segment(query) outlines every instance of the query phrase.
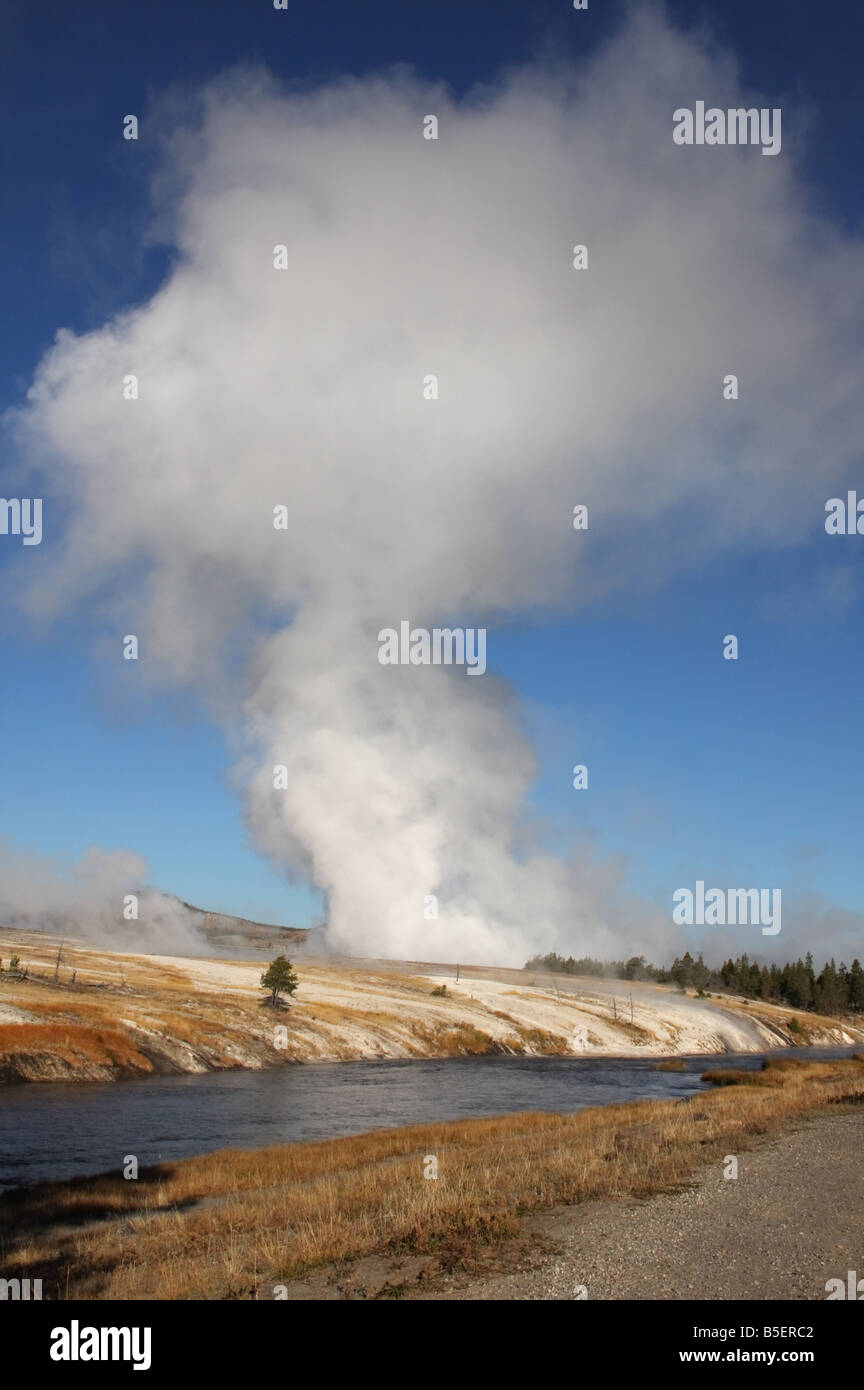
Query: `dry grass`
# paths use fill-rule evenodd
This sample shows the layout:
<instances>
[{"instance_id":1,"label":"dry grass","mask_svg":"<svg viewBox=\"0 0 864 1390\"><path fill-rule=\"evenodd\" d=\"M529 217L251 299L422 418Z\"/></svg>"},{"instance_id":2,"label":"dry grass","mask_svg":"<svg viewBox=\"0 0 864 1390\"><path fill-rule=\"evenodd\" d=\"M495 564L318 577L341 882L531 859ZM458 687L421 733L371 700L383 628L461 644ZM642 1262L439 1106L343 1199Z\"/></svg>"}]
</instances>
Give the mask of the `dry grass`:
<instances>
[{"instance_id":1,"label":"dry grass","mask_svg":"<svg viewBox=\"0 0 864 1390\"><path fill-rule=\"evenodd\" d=\"M65 943L58 980L54 979L56 948L35 934L27 944L34 960L27 980L0 978L0 1004L10 1004L29 1015L29 1020L0 1025L0 1082L116 1078L137 1071L174 1071L282 1063L287 1060L273 1048L270 1021L262 1018L256 997L198 988L183 973L160 961L156 966L146 958L122 958ZM0 932L0 954L11 953L9 934Z\"/></svg>"},{"instance_id":2,"label":"dry grass","mask_svg":"<svg viewBox=\"0 0 864 1390\"><path fill-rule=\"evenodd\" d=\"M638 1045L643 1045L654 1041L654 1035L650 1029L613 1015L607 1015L605 1022L613 1022L614 1026L618 1031L623 1033Z\"/></svg>"},{"instance_id":3,"label":"dry grass","mask_svg":"<svg viewBox=\"0 0 864 1390\"><path fill-rule=\"evenodd\" d=\"M273 1287L319 1265L374 1253L428 1252L440 1259L469 1260L481 1245L515 1233L519 1215L538 1207L666 1190L682 1183L697 1166L743 1148L752 1137L776 1132L789 1120L827 1104L864 1100L864 1065L858 1060L769 1063L763 1072L724 1073L724 1084L687 1102L666 1101L606 1107L567 1115L532 1113L384 1131L329 1142L221 1152L143 1172L137 1182L111 1176L13 1194L0 1201L0 1246L5 1277L42 1277L46 1296L77 1298L226 1298L254 1286L271 1298ZM653 1141L633 1147L619 1144L621 1132L637 1124ZM438 1156L438 1180L424 1179L424 1158Z\"/></svg>"},{"instance_id":4,"label":"dry grass","mask_svg":"<svg viewBox=\"0 0 864 1390\"><path fill-rule=\"evenodd\" d=\"M38 997L35 990L31 988L29 997L31 1004L38 1001L39 1014L51 1018L66 1018L90 1020L103 1023L106 1021L105 1001L91 1002L78 998L73 994L58 1000ZM16 998L16 1003L24 995L22 990Z\"/></svg>"},{"instance_id":5,"label":"dry grass","mask_svg":"<svg viewBox=\"0 0 864 1390\"><path fill-rule=\"evenodd\" d=\"M549 1031L517 1023L518 1032L522 1041L531 1051L545 1055L572 1055L569 1040Z\"/></svg>"},{"instance_id":6,"label":"dry grass","mask_svg":"<svg viewBox=\"0 0 864 1390\"><path fill-rule=\"evenodd\" d=\"M714 1002L731 1012L746 1017L753 1018L777 1029L798 1046L817 1045L825 1041L825 1035L839 1028L860 1027L860 1020L851 1015L827 1016L790 1008L759 999L744 1000L716 991L711 996ZM794 1021L796 1027L789 1026Z\"/></svg>"},{"instance_id":7,"label":"dry grass","mask_svg":"<svg viewBox=\"0 0 864 1390\"><path fill-rule=\"evenodd\" d=\"M487 1033L470 1024L459 1024L452 1027L446 1027L435 1031L438 1055L450 1056L502 1054L511 1050L504 1041L495 1040Z\"/></svg>"},{"instance_id":8,"label":"dry grass","mask_svg":"<svg viewBox=\"0 0 864 1390\"><path fill-rule=\"evenodd\" d=\"M362 1022L381 1025L387 1025L393 1022L393 1016L382 1010L372 1010L349 1004L336 1004L317 1000L303 1006L307 1018L335 1024L352 1026Z\"/></svg>"},{"instance_id":9,"label":"dry grass","mask_svg":"<svg viewBox=\"0 0 864 1390\"><path fill-rule=\"evenodd\" d=\"M144 1071L152 1071L152 1064L137 1049L125 1034L117 1030L106 1028L93 1028L67 1022L50 1024L18 1023L0 1025L0 1059L13 1054L19 1058L52 1056L74 1065L82 1060L100 1065Z\"/></svg>"}]
</instances>

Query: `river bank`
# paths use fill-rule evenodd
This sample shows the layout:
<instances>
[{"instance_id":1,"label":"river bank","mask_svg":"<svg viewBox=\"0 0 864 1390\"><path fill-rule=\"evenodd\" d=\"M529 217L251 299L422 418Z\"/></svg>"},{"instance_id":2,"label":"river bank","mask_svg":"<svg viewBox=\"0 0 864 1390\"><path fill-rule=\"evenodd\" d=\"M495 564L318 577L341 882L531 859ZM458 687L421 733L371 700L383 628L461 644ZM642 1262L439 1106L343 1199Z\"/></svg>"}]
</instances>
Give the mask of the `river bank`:
<instances>
[{"instance_id":1,"label":"river bank","mask_svg":"<svg viewBox=\"0 0 864 1390\"><path fill-rule=\"evenodd\" d=\"M812 1301L848 1297L848 1270L863 1270L860 1233L864 1224L864 1187L860 1180L860 1157L864 1131L864 1114L859 1106L797 1118L788 1132L757 1141L740 1156L737 1180L725 1179L723 1162L704 1167L683 1190L614 1202L597 1201L535 1213L520 1222L519 1239L490 1259L483 1274L458 1273L413 1296L438 1300L572 1301L581 1287L589 1300L747 1300Z\"/></svg>"},{"instance_id":2,"label":"river bank","mask_svg":"<svg viewBox=\"0 0 864 1390\"><path fill-rule=\"evenodd\" d=\"M854 1023L730 997L696 998L664 986L547 975L538 972L412 962L303 960L299 966L300 986L285 1014L262 1007L261 962L114 952L38 933L0 930L0 959L19 957L27 978L0 975L0 1082L105 1081L144 1076L272 1067L294 1062L500 1055L551 1056L664 1057L724 1053L757 1053L782 1046L846 1046L864 1043L864 1030Z\"/></svg>"},{"instance_id":3,"label":"river bank","mask_svg":"<svg viewBox=\"0 0 864 1390\"><path fill-rule=\"evenodd\" d=\"M738 1268L738 1296L818 1297L819 1261L801 1269L810 1282L781 1295L745 1289L746 1268L737 1252L747 1222L756 1211L795 1232L791 1247L807 1258L809 1209L835 1200L847 1227L857 1175L843 1166L860 1138L859 1104L864 1100L864 1061L851 1059L817 1062L776 1060L725 1077L726 1084L683 1099L585 1109L573 1114L528 1113L386 1130L326 1142L220 1152L139 1171L134 1181L116 1174L6 1194L0 1202L0 1229L6 1277L43 1279L44 1297L80 1299L380 1298L450 1294L473 1275L488 1283L507 1269L519 1274L547 1267L538 1284L515 1297L574 1297L573 1286L592 1281L589 1297L626 1297L620 1280L629 1276L598 1244L590 1271L584 1260L606 1227L579 1224L598 1202L623 1242L618 1203L679 1189L695 1175L747 1193L751 1150L814 1117L851 1116L856 1127L850 1148L825 1128L823 1141L800 1156L789 1188L786 1169L769 1159L763 1166L763 1196L773 1180L773 1208L742 1203L727 1247L714 1229L711 1205L700 1212L718 1261ZM530 1222L571 1219L585 1235L583 1263L564 1263L556 1293L541 1292L557 1235ZM640 1297L701 1296L680 1290L670 1274L667 1293L645 1293L655 1262L662 1273L665 1224L655 1229L652 1246L630 1245L630 1266L643 1272ZM708 1238L695 1217L675 1258L698 1291L700 1242ZM829 1251L842 1277L853 1254L848 1239ZM731 1155L741 1164L734 1183L722 1178Z\"/></svg>"}]
</instances>

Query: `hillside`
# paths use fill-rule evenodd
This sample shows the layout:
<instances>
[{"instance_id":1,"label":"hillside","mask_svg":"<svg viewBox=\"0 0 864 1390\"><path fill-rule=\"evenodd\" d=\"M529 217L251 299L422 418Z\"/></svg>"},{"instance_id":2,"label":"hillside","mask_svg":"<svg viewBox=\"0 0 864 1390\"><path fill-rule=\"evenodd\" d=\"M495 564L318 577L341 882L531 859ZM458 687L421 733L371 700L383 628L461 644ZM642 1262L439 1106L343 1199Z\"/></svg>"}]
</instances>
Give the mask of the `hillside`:
<instances>
[{"instance_id":1,"label":"hillside","mask_svg":"<svg viewBox=\"0 0 864 1390\"><path fill-rule=\"evenodd\" d=\"M180 905L196 917L200 923L198 930L212 947L220 953L236 954L239 949L256 954L260 952L270 958L276 953L280 952L288 954L302 952L309 938L308 930L268 925L228 915L201 910L184 902Z\"/></svg>"},{"instance_id":2,"label":"hillside","mask_svg":"<svg viewBox=\"0 0 864 1390\"><path fill-rule=\"evenodd\" d=\"M854 1024L726 997L697 999L663 986L551 976L525 970L458 967L430 963L304 959L299 962L300 985L289 1011L275 1013L262 1005L261 961L137 955L64 942L59 970L56 965L59 939L46 934L0 929L0 956L6 966L17 952L27 978L0 975L0 1081L106 1080L149 1073L196 1072L228 1068L261 1068L286 1062L492 1054L662 1056L758 1051L794 1044L855 1044L864 1041L864 1030Z\"/></svg>"}]
</instances>

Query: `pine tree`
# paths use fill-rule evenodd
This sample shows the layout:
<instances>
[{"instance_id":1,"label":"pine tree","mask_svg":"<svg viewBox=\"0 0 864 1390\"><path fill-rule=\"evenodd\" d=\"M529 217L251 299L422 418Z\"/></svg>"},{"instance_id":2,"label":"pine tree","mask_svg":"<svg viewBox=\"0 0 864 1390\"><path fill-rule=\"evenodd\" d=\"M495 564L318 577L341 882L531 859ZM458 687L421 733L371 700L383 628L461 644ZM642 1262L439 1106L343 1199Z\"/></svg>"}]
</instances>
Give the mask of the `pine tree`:
<instances>
[{"instance_id":1,"label":"pine tree","mask_svg":"<svg viewBox=\"0 0 864 1390\"><path fill-rule=\"evenodd\" d=\"M271 991L270 1005L274 1007L279 1003L279 997L280 993L293 994L298 986L299 982L290 962L283 954L276 957L261 977L261 987Z\"/></svg>"},{"instance_id":2,"label":"pine tree","mask_svg":"<svg viewBox=\"0 0 864 1390\"><path fill-rule=\"evenodd\" d=\"M864 1008L864 972L857 958L853 960L849 971L847 1003L850 1009L857 1012Z\"/></svg>"}]
</instances>

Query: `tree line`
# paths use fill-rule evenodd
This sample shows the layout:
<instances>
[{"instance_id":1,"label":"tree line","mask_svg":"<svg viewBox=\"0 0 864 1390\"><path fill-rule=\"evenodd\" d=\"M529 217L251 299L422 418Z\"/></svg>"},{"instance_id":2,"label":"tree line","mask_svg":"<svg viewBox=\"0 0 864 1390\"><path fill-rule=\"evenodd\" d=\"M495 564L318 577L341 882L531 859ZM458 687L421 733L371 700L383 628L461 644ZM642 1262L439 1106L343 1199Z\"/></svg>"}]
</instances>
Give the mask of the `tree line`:
<instances>
[{"instance_id":1,"label":"tree line","mask_svg":"<svg viewBox=\"0 0 864 1390\"><path fill-rule=\"evenodd\" d=\"M812 954L787 964L760 965L745 953L734 960L729 958L718 969L706 965L701 954L694 958L689 951L673 961L670 967L657 967L647 962L644 956L632 957L625 961L603 961L589 957L575 959L552 953L534 957L526 963L526 968L567 974L675 984L681 989L693 988L702 995L715 990L827 1015L864 1011L864 969L856 958L848 968L842 961L838 967L833 958L816 974Z\"/></svg>"}]
</instances>

